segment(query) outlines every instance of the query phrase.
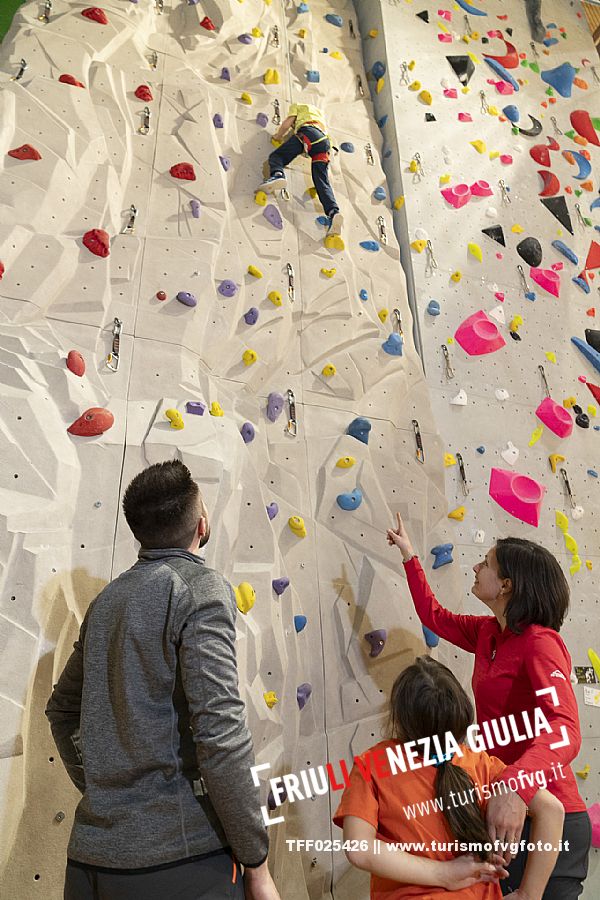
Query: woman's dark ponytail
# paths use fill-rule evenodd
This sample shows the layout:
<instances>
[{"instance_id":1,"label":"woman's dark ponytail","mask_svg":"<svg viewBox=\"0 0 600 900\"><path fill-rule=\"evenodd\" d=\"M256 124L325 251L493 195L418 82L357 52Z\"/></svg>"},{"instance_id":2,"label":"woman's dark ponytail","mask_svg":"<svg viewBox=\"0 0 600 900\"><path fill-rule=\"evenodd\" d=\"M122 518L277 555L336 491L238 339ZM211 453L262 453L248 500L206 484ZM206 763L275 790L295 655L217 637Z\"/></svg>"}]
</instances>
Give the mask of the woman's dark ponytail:
<instances>
[{"instance_id":1,"label":"woman's dark ponytail","mask_svg":"<svg viewBox=\"0 0 600 900\"><path fill-rule=\"evenodd\" d=\"M464 769L447 762L438 767L435 784L436 795L443 805L443 812L451 832L457 841L477 846L468 848L466 852L472 852L485 862L491 855L489 850L484 850L485 845L491 843L480 804L477 798L474 782ZM457 799L465 801L456 803Z\"/></svg>"}]
</instances>

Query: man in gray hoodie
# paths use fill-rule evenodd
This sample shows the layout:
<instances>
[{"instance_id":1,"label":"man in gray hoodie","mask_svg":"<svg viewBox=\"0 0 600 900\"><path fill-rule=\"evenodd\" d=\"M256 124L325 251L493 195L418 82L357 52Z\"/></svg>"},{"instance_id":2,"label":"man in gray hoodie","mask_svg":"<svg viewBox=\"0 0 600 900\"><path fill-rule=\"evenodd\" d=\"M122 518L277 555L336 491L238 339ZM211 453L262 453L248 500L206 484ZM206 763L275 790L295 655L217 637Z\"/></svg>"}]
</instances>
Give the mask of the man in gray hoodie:
<instances>
[{"instance_id":1,"label":"man in gray hoodie","mask_svg":"<svg viewBox=\"0 0 600 900\"><path fill-rule=\"evenodd\" d=\"M82 795L75 814L69 845L64 900L143 900L246 898L253 900L280 900L267 866L268 838L250 768L256 761L239 691L235 646L236 603L230 584L218 573L208 568L197 552L210 537L208 515L198 488L185 464L176 460L150 466L134 478L124 494L123 507L128 524L141 546L136 564L106 586L88 608L76 644L46 708L53 736L69 776Z\"/></svg>"}]
</instances>

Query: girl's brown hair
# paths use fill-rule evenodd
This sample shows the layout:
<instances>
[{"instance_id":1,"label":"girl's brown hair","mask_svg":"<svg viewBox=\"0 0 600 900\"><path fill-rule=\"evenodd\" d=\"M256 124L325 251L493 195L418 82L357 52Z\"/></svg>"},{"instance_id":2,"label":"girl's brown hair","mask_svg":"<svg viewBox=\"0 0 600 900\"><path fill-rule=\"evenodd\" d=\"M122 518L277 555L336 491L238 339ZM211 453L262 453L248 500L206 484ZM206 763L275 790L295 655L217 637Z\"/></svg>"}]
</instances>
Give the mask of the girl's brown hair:
<instances>
[{"instance_id":1,"label":"girl's brown hair","mask_svg":"<svg viewBox=\"0 0 600 900\"><path fill-rule=\"evenodd\" d=\"M464 741L468 726L473 723L474 715L473 705L452 672L445 666L427 656L418 658L398 676L392 688L387 728L388 738L404 743L438 735L441 746L445 747L445 733L450 732L458 744ZM490 852L484 849L484 844L492 842L485 825L483 810L475 797L475 784L466 771L449 761L436 768L435 790L443 805L443 812L451 832L458 841L477 844L482 848L477 854L484 861L490 857ZM467 801L457 806L451 801L451 791Z\"/></svg>"}]
</instances>

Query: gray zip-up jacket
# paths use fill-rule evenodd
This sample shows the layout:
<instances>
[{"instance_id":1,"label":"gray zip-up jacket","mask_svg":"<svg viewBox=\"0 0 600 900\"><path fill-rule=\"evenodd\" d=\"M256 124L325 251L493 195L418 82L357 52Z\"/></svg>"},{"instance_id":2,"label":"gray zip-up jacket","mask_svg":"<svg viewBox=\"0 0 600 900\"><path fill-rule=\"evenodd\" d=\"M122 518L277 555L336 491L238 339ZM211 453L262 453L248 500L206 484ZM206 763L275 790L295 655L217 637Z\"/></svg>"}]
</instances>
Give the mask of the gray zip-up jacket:
<instances>
[{"instance_id":1,"label":"gray zip-up jacket","mask_svg":"<svg viewBox=\"0 0 600 900\"><path fill-rule=\"evenodd\" d=\"M181 549L141 550L136 564L105 587L89 607L72 653L45 709L55 741L70 778L83 795L77 807L67 856L83 863L114 868L145 868L229 847L242 865L256 867L266 859L269 841L260 810L259 792L250 772L256 760L239 690L235 646L236 604L231 586L221 575L205 566L203 558Z\"/></svg>"}]
</instances>

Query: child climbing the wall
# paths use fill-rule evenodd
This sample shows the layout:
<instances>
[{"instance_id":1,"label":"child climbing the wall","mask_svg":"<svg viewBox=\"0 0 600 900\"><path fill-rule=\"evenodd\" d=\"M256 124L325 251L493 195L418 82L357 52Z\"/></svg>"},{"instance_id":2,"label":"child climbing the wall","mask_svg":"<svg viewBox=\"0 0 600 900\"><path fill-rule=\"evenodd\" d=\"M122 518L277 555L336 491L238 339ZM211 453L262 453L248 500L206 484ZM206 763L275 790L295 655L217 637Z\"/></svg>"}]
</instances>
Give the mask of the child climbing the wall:
<instances>
[{"instance_id":1,"label":"child climbing the wall","mask_svg":"<svg viewBox=\"0 0 600 900\"><path fill-rule=\"evenodd\" d=\"M318 108L305 104L291 104L288 117L283 121L272 140L282 142L289 131L293 131L292 136L271 153L268 160L270 175L258 188L268 193L285 187L286 179L284 168L299 155L305 151L311 157L311 170L313 183L328 220L328 235L340 235L343 222L328 176L331 143L328 135L323 113Z\"/></svg>"},{"instance_id":2,"label":"child climbing the wall","mask_svg":"<svg viewBox=\"0 0 600 900\"><path fill-rule=\"evenodd\" d=\"M344 842L354 842L354 848L345 850L350 863L371 873L371 900L399 900L403 899L446 900L451 896L472 900L500 900L502 895L498 879L507 875L500 856L495 854L484 820L486 799L493 795L494 787L507 791L503 784L491 785L506 767L499 759L474 750L464 742L474 715L472 703L449 668L424 655L400 674L392 687L386 732L390 736L357 758L333 821L343 829ZM540 900L556 860L564 821L563 805L546 790L540 789L530 803L531 843L546 842L555 849L529 852L525 874L518 890L508 895L513 900ZM405 767L392 763L401 751ZM388 847L393 842L402 842L409 850Z\"/></svg>"}]
</instances>

